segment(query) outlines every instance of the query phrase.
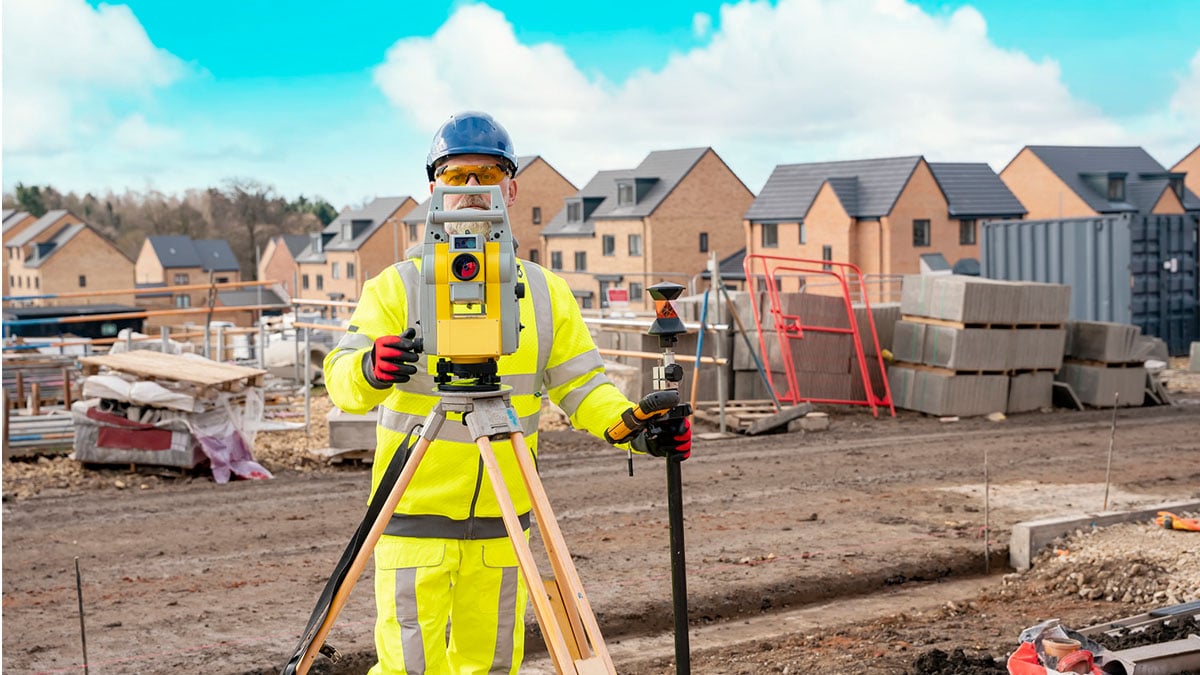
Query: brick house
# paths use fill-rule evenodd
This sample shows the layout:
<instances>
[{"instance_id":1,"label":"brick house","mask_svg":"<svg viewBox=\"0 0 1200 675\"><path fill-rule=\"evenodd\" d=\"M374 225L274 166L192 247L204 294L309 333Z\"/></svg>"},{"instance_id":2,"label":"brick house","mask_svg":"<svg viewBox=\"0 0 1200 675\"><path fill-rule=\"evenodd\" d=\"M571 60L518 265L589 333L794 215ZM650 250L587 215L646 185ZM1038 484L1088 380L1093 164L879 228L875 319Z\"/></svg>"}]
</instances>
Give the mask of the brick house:
<instances>
[{"instance_id":1,"label":"brick house","mask_svg":"<svg viewBox=\"0 0 1200 675\"><path fill-rule=\"evenodd\" d=\"M1186 186L1186 176L1183 172L1169 171L1139 147L1025 146L1000 173L1001 178L1028 209L1028 219L1076 218L1118 213L1173 214L1200 211L1200 198Z\"/></svg>"},{"instance_id":2,"label":"brick house","mask_svg":"<svg viewBox=\"0 0 1200 675\"><path fill-rule=\"evenodd\" d=\"M1200 144L1172 167L1170 171L1184 174L1184 185L1195 194L1200 195Z\"/></svg>"},{"instance_id":3,"label":"brick house","mask_svg":"<svg viewBox=\"0 0 1200 675\"><path fill-rule=\"evenodd\" d=\"M753 254L844 262L856 265L866 278L920 273L922 257L952 260L979 259L978 224L982 219L1021 218L1026 210L986 163L929 163L921 156L778 165L745 216L747 254ZM805 280L815 292L838 293L831 280ZM799 282L794 280L786 286L794 289Z\"/></svg>"},{"instance_id":4,"label":"brick house","mask_svg":"<svg viewBox=\"0 0 1200 675\"><path fill-rule=\"evenodd\" d=\"M23 229L5 242L6 277L13 295L49 295L130 289L130 293L65 299L41 298L26 302L38 306L93 304L129 304L133 302L133 262L110 240L92 226L83 222L68 211L51 211L35 221L26 223Z\"/></svg>"},{"instance_id":5,"label":"brick house","mask_svg":"<svg viewBox=\"0 0 1200 675\"><path fill-rule=\"evenodd\" d=\"M6 244L11 238L16 236L29 225L35 222L39 219L28 212L12 209L4 209L3 214L3 240ZM2 292L4 296L10 295L10 282L12 278L9 269L9 256L10 252L6 249L4 253L2 282L3 288Z\"/></svg>"},{"instance_id":6,"label":"brick house","mask_svg":"<svg viewBox=\"0 0 1200 675\"><path fill-rule=\"evenodd\" d=\"M375 198L362 209L344 211L320 232L311 235L307 246L295 257L300 282L295 297L313 300L339 300L354 301L358 299L365 281L393 263L404 249L403 217L417 206L417 202L410 196ZM348 315L350 310L332 308L331 316Z\"/></svg>"},{"instance_id":7,"label":"brick house","mask_svg":"<svg viewBox=\"0 0 1200 675\"><path fill-rule=\"evenodd\" d=\"M277 281L287 298L294 296L296 288L299 286L298 265L295 259L310 243L311 237L305 234L285 234L272 237L268 242L259 260L257 279Z\"/></svg>"},{"instance_id":8,"label":"brick house","mask_svg":"<svg viewBox=\"0 0 1200 675\"><path fill-rule=\"evenodd\" d=\"M645 287L664 280L688 286L706 267L710 251L729 254L745 246L740 220L755 196L710 147L650 152L635 169L599 171L580 191L565 199L565 205L543 230L543 246L548 256L542 264L564 276L584 309L603 308L608 288L627 289L632 309L645 308Z\"/></svg>"},{"instance_id":9,"label":"brick house","mask_svg":"<svg viewBox=\"0 0 1200 675\"><path fill-rule=\"evenodd\" d=\"M508 211L511 231L518 244L518 256L543 265L544 252L541 248L542 227L549 223L552 215L562 207L563 200L576 192L577 188L539 155L518 157L518 169L515 177L518 183L517 199ZM430 200L428 198L403 218L408 246L422 243L422 231L428 212Z\"/></svg>"},{"instance_id":10,"label":"brick house","mask_svg":"<svg viewBox=\"0 0 1200 675\"><path fill-rule=\"evenodd\" d=\"M137 259L135 269L135 279L139 292L139 303L148 307L164 307L185 308L206 306L208 294L206 290L172 292L169 287L209 283L210 274L214 283L241 282L240 266L227 241L222 239L194 240L186 236L151 236L144 242Z\"/></svg>"}]
</instances>

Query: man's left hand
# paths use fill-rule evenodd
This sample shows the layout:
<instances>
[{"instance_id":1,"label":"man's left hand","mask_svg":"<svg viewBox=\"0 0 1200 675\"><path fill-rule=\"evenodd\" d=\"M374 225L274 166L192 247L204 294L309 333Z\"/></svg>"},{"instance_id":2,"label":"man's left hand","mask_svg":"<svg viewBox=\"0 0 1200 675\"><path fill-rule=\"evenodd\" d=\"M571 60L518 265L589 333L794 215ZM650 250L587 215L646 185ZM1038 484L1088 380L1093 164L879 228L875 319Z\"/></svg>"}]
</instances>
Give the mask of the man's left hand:
<instances>
[{"instance_id":1,"label":"man's left hand","mask_svg":"<svg viewBox=\"0 0 1200 675\"><path fill-rule=\"evenodd\" d=\"M634 438L631 444L635 450L648 453L655 456L664 457L678 461L686 460L690 455L692 440L691 424L687 417L656 420Z\"/></svg>"}]
</instances>

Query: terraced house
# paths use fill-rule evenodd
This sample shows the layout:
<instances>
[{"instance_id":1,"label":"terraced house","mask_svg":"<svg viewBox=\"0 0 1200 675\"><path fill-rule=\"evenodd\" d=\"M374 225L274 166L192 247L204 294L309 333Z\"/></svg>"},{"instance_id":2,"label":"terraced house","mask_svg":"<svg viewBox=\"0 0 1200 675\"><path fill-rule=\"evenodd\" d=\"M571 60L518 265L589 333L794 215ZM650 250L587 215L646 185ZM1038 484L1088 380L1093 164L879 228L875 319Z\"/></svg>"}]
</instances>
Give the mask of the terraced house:
<instances>
[{"instance_id":1,"label":"terraced house","mask_svg":"<svg viewBox=\"0 0 1200 675\"><path fill-rule=\"evenodd\" d=\"M930 163L922 156L778 165L745 215L747 252L753 254L852 263L868 278L883 279L921 272L923 263L933 260L979 264L979 223L986 219L1022 218L1027 210L986 163ZM837 294L841 288L820 272L802 278L790 278L785 285L792 290L803 284L809 291Z\"/></svg>"},{"instance_id":2,"label":"terraced house","mask_svg":"<svg viewBox=\"0 0 1200 675\"><path fill-rule=\"evenodd\" d=\"M565 277L583 309L604 309L609 288L627 290L631 308L645 308L645 288L664 280L687 286L704 270L711 251L726 257L745 246L740 220L755 196L710 146L651 152L633 169L599 171L583 188L569 198L542 232L547 257L543 264Z\"/></svg>"},{"instance_id":3,"label":"terraced house","mask_svg":"<svg viewBox=\"0 0 1200 675\"><path fill-rule=\"evenodd\" d=\"M518 244L517 256L544 265L544 252L541 248L541 236L543 228L562 205L564 199L577 191L576 187L539 155L518 156L518 169L515 177L518 183L518 192L515 202L508 212L512 233ZM403 218L407 245L420 244L423 239L422 229L427 217L430 201L427 199Z\"/></svg>"},{"instance_id":4,"label":"terraced house","mask_svg":"<svg viewBox=\"0 0 1200 675\"><path fill-rule=\"evenodd\" d=\"M194 240L186 236L151 236L144 243L137 258L135 270L139 304L151 308L173 307L180 309L207 306L208 291L203 289L174 291L171 287L213 283L241 282L240 265L227 241L223 239Z\"/></svg>"},{"instance_id":5,"label":"terraced house","mask_svg":"<svg viewBox=\"0 0 1200 675\"><path fill-rule=\"evenodd\" d=\"M65 210L53 210L35 220L13 213L12 230L7 227L4 233L6 294L32 297L21 304L38 306L68 304L127 304L133 302L133 293L63 299L45 296L129 289L133 287L133 262L97 229Z\"/></svg>"},{"instance_id":6,"label":"terraced house","mask_svg":"<svg viewBox=\"0 0 1200 675\"><path fill-rule=\"evenodd\" d=\"M409 195L375 199L361 209L344 211L320 232L311 235L308 246L295 257L299 282L295 297L313 300L353 301L359 298L365 281L393 263L404 249L403 217L418 205ZM349 308L331 308L330 316L349 315Z\"/></svg>"}]
</instances>

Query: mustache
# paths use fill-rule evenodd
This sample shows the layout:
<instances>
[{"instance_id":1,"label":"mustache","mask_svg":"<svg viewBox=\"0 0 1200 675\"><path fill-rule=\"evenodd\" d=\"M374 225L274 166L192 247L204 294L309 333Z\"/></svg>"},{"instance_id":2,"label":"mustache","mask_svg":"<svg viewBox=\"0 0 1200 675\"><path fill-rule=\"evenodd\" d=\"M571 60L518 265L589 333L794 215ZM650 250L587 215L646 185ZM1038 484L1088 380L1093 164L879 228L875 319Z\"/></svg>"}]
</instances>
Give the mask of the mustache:
<instances>
[{"instance_id":1,"label":"mustache","mask_svg":"<svg viewBox=\"0 0 1200 675\"><path fill-rule=\"evenodd\" d=\"M468 208L477 207L485 209L488 209L490 206L488 198L484 195L476 194L471 194L469 195L465 195L461 201L458 204L457 208Z\"/></svg>"}]
</instances>

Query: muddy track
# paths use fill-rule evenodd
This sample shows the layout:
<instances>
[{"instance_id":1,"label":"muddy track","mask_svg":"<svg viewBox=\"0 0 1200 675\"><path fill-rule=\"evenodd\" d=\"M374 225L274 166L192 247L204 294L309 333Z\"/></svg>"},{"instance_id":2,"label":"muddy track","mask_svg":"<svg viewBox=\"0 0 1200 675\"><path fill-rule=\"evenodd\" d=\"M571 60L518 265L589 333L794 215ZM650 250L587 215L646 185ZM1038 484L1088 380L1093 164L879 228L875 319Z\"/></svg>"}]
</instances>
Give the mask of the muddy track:
<instances>
[{"instance_id":1,"label":"muddy track","mask_svg":"<svg viewBox=\"0 0 1200 675\"><path fill-rule=\"evenodd\" d=\"M1098 509L1109 437L1108 411L1023 415L998 423L970 419L950 425L919 416L877 420L862 414L836 415L831 432L701 441L684 469L691 618L698 626L779 611L822 600L885 591L915 580L975 574L983 567L983 453L989 456L991 549L1001 559L1012 523L1064 510ZM4 670L15 672L69 672L81 665L73 561L78 555L83 572L90 663L99 672L161 672L178 668L219 673L273 672L285 661L327 576L364 509L369 472L363 470L281 474L272 482L219 485L198 481L143 490L93 491L44 496L4 505ZM543 479L605 635L616 640L669 630L671 619L664 472L654 458L637 457L634 477L626 476L625 458L595 439L570 432L546 432L540 464ZM1114 505L1195 497L1200 483L1200 407L1124 409L1119 414L1112 501ZM330 639L357 662L370 657L373 609L369 572L355 590ZM530 634L531 653L540 639Z\"/></svg>"}]
</instances>

